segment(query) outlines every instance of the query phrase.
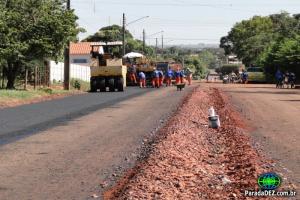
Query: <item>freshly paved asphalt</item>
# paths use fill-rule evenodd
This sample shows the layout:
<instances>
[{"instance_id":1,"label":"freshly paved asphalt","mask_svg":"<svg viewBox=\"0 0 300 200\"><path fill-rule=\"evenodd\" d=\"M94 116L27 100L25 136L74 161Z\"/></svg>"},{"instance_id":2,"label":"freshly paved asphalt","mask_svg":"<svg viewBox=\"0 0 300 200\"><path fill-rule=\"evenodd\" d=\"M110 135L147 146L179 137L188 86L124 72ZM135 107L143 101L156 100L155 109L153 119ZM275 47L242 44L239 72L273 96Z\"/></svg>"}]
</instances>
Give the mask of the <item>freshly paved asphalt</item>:
<instances>
[{"instance_id":1,"label":"freshly paved asphalt","mask_svg":"<svg viewBox=\"0 0 300 200\"><path fill-rule=\"evenodd\" d=\"M108 107L120 102L143 94L153 90L151 89L142 90L139 88L128 87L125 92L105 93L91 93L66 97L66 98L49 101L33 104L20 106L11 108L0 109L0 145L6 144L47 129L57 125L63 124L71 120L103 108Z\"/></svg>"}]
</instances>

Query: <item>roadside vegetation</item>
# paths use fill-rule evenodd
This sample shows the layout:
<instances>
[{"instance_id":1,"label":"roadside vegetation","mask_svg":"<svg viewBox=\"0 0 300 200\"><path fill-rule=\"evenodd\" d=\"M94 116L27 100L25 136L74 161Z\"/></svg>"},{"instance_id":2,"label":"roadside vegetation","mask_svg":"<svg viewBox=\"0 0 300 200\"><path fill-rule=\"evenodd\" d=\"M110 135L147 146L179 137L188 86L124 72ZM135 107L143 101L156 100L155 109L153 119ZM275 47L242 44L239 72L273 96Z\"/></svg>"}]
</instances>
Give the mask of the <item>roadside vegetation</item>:
<instances>
[{"instance_id":1,"label":"roadside vegetation","mask_svg":"<svg viewBox=\"0 0 300 200\"><path fill-rule=\"evenodd\" d=\"M28 100L43 96L46 96L60 94L64 94L68 93L68 91L62 90L57 90L48 88L46 89L40 88L42 89L34 90L0 90L0 102L1 102L9 100L15 100L13 99L20 100Z\"/></svg>"},{"instance_id":2,"label":"roadside vegetation","mask_svg":"<svg viewBox=\"0 0 300 200\"><path fill-rule=\"evenodd\" d=\"M226 55L235 54L248 68L252 65L265 68L267 75L274 75L276 70L279 69L285 71L287 70L295 72L299 77L300 71L300 14L291 15L285 12L278 14L274 14L267 16L255 16L250 19L242 21L234 25L228 35L221 38L220 47L224 48Z\"/></svg>"},{"instance_id":3,"label":"roadside vegetation","mask_svg":"<svg viewBox=\"0 0 300 200\"><path fill-rule=\"evenodd\" d=\"M15 89L15 83L17 79L24 74L25 69L29 70L29 77L31 77L32 68L40 62L43 62L48 59L58 60L62 57L64 48L65 48L69 41L75 41L78 33L83 30L78 27L76 22L77 18L73 10L66 10L65 0L58 0L54 1L50 0L31 1L25 0L12 0L8 1L4 0L0 0L0 29L1 33L0 42L0 71L2 75L2 78L7 80L5 88L10 89Z\"/></svg>"},{"instance_id":4,"label":"roadside vegetation","mask_svg":"<svg viewBox=\"0 0 300 200\"><path fill-rule=\"evenodd\" d=\"M60 89L42 88L35 90L29 89L31 90L17 90L19 89L12 90L0 90L0 108L11 107L29 103L38 102L52 99L57 98L76 93L78 93L78 92L74 90L68 91Z\"/></svg>"}]
</instances>

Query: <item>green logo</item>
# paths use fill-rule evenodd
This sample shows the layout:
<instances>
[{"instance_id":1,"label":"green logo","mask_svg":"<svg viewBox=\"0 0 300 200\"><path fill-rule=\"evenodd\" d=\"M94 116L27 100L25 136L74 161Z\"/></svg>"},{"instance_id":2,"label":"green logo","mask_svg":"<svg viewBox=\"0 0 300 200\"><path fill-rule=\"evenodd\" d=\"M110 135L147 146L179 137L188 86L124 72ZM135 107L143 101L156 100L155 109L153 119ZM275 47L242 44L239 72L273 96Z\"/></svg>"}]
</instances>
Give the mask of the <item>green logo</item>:
<instances>
[{"instance_id":1,"label":"green logo","mask_svg":"<svg viewBox=\"0 0 300 200\"><path fill-rule=\"evenodd\" d=\"M281 183L281 177L275 173L266 173L261 175L260 175L257 181L261 189L266 190L273 190L277 189L280 185Z\"/></svg>"}]
</instances>

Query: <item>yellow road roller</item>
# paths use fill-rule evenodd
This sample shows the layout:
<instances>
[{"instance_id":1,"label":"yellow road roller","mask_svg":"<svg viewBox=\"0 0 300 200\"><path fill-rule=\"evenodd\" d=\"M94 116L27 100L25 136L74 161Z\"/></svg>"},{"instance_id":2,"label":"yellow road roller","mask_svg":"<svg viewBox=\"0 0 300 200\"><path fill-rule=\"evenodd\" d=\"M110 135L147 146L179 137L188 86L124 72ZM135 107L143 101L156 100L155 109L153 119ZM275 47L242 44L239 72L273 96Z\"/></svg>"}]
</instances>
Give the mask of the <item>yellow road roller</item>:
<instances>
[{"instance_id":1,"label":"yellow road roller","mask_svg":"<svg viewBox=\"0 0 300 200\"><path fill-rule=\"evenodd\" d=\"M98 92L96 91L104 92L108 91L112 92L119 91L119 92L123 91L126 86L126 81L127 67L123 63L120 51L123 42L115 41L117 42L97 42L91 43L91 63L90 67L91 71L90 86L90 91L93 92Z\"/></svg>"}]
</instances>

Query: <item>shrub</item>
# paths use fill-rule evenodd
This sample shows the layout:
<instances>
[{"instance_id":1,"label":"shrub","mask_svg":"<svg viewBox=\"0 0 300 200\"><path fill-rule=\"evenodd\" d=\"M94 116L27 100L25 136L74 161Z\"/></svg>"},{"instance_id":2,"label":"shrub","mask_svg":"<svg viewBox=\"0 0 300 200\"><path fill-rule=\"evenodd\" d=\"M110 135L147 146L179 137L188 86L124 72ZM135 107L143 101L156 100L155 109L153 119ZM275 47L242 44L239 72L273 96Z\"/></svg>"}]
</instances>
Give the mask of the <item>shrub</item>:
<instances>
[{"instance_id":1,"label":"shrub","mask_svg":"<svg viewBox=\"0 0 300 200\"><path fill-rule=\"evenodd\" d=\"M44 92L48 94L53 94L53 90L50 88L39 88L39 92L40 91Z\"/></svg>"},{"instance_id":2,"label":"shrub","mask_svg":"<svg viewBox=\"0 0 300 200\"><path fill-rule=\"evenodd\" d=\"M235 64L226 64L222 66L218 71L222 73L222 75L228 74L232 72L238 73L239 71L239 67L240 69L241 65Z\"/></svg>"},{"instance_id":3,"label":"shrub","mask_svg":"<svg viewBox=\"0 0 300 200\"><path fill-rule=\"evenodd\" d=\"M90 84L89 82L78 79L71 79L70 84L72 88L79 90L85 91L89 91L90 89Z\"/></svg>"}]
</instances>

